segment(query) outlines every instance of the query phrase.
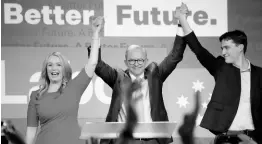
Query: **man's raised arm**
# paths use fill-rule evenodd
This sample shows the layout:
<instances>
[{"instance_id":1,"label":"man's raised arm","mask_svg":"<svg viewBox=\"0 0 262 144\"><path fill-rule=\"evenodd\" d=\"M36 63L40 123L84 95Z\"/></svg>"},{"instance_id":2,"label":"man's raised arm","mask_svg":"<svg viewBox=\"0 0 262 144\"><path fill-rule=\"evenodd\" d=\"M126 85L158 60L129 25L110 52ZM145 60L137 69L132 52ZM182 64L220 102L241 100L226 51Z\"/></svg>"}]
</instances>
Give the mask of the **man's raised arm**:
<instances>
[{"instance_id":1,"label":"man's raised arm","mask_svg":"<svg viewBox=\"0 0 262 144\"><path fill-rule=\"evenodd\" d=\"M98 58L98 62L96 66L95 71L96 75L100 77L106 83L107 83L112 89L114 85L117 78L117 71L113 68L107 64L103 61L102 62L101 55L101 47L99 50ZM93 17L90 19L93 21L92 24L92 30L94 34L93 35L92 39L98 39L100 46L100 39L99 34L96 33L98 26L96 24L95 19L97 18ZM88 47L88 50L90 54L90 47ZM103 24L104 26L104 23Z\"/></svg>"},{"instance_id":2,"label":"man's raised arm","mask_svg":"<svg viewBox=\"0 0 262 144\"><path fill-rule=\"evenodd\" d=\"M161 81L164 82L165 80L176 67L178 63L182 60L184 51L186 46L186 43L183 38L184 34L184 33L181 27L178 27L177 32L177 33L173 46L173 48L165 59L159 64L159 73Z\"/></svg>"},{"instance_id":3,"label":"man's raised arm","mask_svg":"<svg viewBox=\"0 0 262 144\"><path fill-rule=\"evenodd\" d=\"M183 29L185 36L185 38L184 36L186 42L189 46L192 51L196 54L197 58L200 62L210 73L210 74L214 76L217 68L218 68L223 61L216 58L208 51L201 45L192 29L191 28L187 20L187 15L188 11L187 7L183 2L181 6L182 7L180 7L176 9L176 13L178 16L178 18ZM220 58L222 58L221 56Z\"/></svg>"}]
</instances>

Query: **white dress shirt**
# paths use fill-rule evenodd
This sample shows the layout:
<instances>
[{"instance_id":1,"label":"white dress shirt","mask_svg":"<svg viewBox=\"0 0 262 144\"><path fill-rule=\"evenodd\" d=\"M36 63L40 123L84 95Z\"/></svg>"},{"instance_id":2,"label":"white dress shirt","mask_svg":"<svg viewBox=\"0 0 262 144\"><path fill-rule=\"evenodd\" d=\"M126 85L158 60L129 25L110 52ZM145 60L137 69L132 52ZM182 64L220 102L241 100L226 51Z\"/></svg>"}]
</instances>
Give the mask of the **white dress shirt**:
<instances>
[{"instance_id":1,"label":"white dress shirt","mask_svg":"<svg viewBox=\"0 0 262 144\"><path fill-rule=\"evenodd\" d=\"M248 63L248 68L245 70L240 70L241 76L241 91L240 100L237 112L235 117L229 129L229 130L233 130L236 131L248 129L249 130L254 130L254 127L252 119L251 110L250 94L251 76L251 68L249 60Z\"/></svg>"},{"instance_id":2,"label":"white dress shirt","mask_svg":"<svg viewBox=\"0 0 262 144\"><path fill-rule=\"evenodd\" d=\"M149 94L148 81L147 79L144 79L144 73L143 73L138 77L143 80L142 81L141 85L142 85L141 89L138 90L133 93L132 97L134 98L142 94L142 97L136 102L135 109L136 112L138 117L138 122L152 122L151 114L151 110ZM120 111L118 115L118 121L121 122L125 122L126 120L126 111L123 103L120 110ZM132 81L136 80L137 78L133 75L130 72L130 74Z\"/></svg>"}]
</instances>

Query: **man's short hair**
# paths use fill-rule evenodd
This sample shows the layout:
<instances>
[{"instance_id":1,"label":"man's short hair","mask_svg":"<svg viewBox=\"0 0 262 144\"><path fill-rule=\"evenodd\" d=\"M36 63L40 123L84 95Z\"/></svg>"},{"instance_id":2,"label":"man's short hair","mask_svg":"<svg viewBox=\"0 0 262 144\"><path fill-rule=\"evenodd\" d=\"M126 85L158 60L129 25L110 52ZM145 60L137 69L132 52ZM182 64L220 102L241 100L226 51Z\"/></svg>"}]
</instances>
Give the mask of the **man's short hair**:
<instances>
[{"instance_id":1,"label":"man's short hair","mask_svg":"<svg viewBox=\"0 0 262 144\"><path fill-rule=\"evenodd\" d=\"M125 57L127 61L127 56L129 51L133 49L140 48L141 49L144 54L145 52L146 59L147 57L147 53L146 49L138 45L131 45L126 49L125 56Z\"/></svg>"},{"instance_id":2,"label":"man's short hair","mask_svg":"<svg viewBox=\"0 0 262 144\"><path fill-rule=\"evenodd\" d=\"M235 31L230 31L223 34L219 37L219 40L220 42L224 40L232 40L235 44L240 45L238 44L243 44L244 46L244 53L246 52L247 48L247 37L246 35L243 31L239 30L233 30Z\"/></svg>"}]
</instances>

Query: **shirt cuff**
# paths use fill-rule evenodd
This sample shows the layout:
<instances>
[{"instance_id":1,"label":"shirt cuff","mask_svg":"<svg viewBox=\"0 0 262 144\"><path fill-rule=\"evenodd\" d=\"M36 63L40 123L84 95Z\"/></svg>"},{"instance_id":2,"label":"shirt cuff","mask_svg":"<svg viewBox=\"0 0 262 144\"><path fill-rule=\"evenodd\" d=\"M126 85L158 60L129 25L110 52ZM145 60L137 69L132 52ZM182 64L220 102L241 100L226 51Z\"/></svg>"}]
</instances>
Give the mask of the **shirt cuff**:
<instances>
[{"instance_id":1,"label":"shirt cuff","mask_svg":"<svg viewBox=\"0 0 262 144\"><path fill-rule=\"evenodd\" d=\"M184 35L184 33L182 27L178 27L177 30L177 35L183 37Z\"/></svg>"},{"instance_id":2,"label":"shirt cuff","mask_svg":"<svg viewBox=\"0 0 262 144\"><path fill-rule=\"evenodd\" d=\"M100 48L100 38L96 38L92 37L92 41L98 41L98 45Z\"/></svg>"}]
</instances>

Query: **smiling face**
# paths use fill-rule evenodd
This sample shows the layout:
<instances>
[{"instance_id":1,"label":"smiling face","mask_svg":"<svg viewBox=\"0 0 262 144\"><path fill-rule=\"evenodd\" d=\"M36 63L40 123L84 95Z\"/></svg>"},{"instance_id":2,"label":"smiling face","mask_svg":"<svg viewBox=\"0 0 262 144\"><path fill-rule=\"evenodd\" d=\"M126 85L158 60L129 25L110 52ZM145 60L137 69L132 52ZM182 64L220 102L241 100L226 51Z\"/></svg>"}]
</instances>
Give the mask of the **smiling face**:
<instances>
[{"instance_id":1,"label":"smiling face","mask_svg":"<svg viewBox=\"0 0 262 144\"><path fill-rule=\"evenodd\" d=\"M126 58L125 63L128 68L130 72L131 73L135 76L139 76L140 75L144 72L147 62L147 56L146 51L142 48L138 46L134 45L133 45L129 47L126 52Z\"/></svg>"},{"instance_id":2,"label":"smiling face","mask_svg":"<svg viewBox=\"0 0 262 144\"><path fill-rule=\"evenodd\" d=\"M54 83L61 82L63 77L63 66L62 62L59 57L55 56L51 55L53 56L50 56L47 62L47 69L46 67L47 71L48 77L51 83Z\"/></svg>"},{"instance_id":3,"label":"smiling face","mask_svg":"<svg viewBox=\"0 0 262 144\"><path fill-rule=\"evenodd\" d=\"M243 45L241 44L236 44L231 40L222 40L221 44L222 46L221 45L222 50L222 54L225 59L226 64L227 63L231 63L235 64L239 59L240 56L243 51Z\"/></svg>"},{"instance_id":4,"label":"smiling face","mask_svg":"<svg viewBox=\"0 0 262 144\"><path fill-rule=\"evenodd\" d=\"M230 31L223 34L219 37L219 41L221 42L222 55L225 59L226 64L227 63L234 64L236 65L240 63L241 57L244 57L245 53L247 49L247 36L243 31L239 30L232 30L234 31Z\"/></svg>"}]
</instances>

